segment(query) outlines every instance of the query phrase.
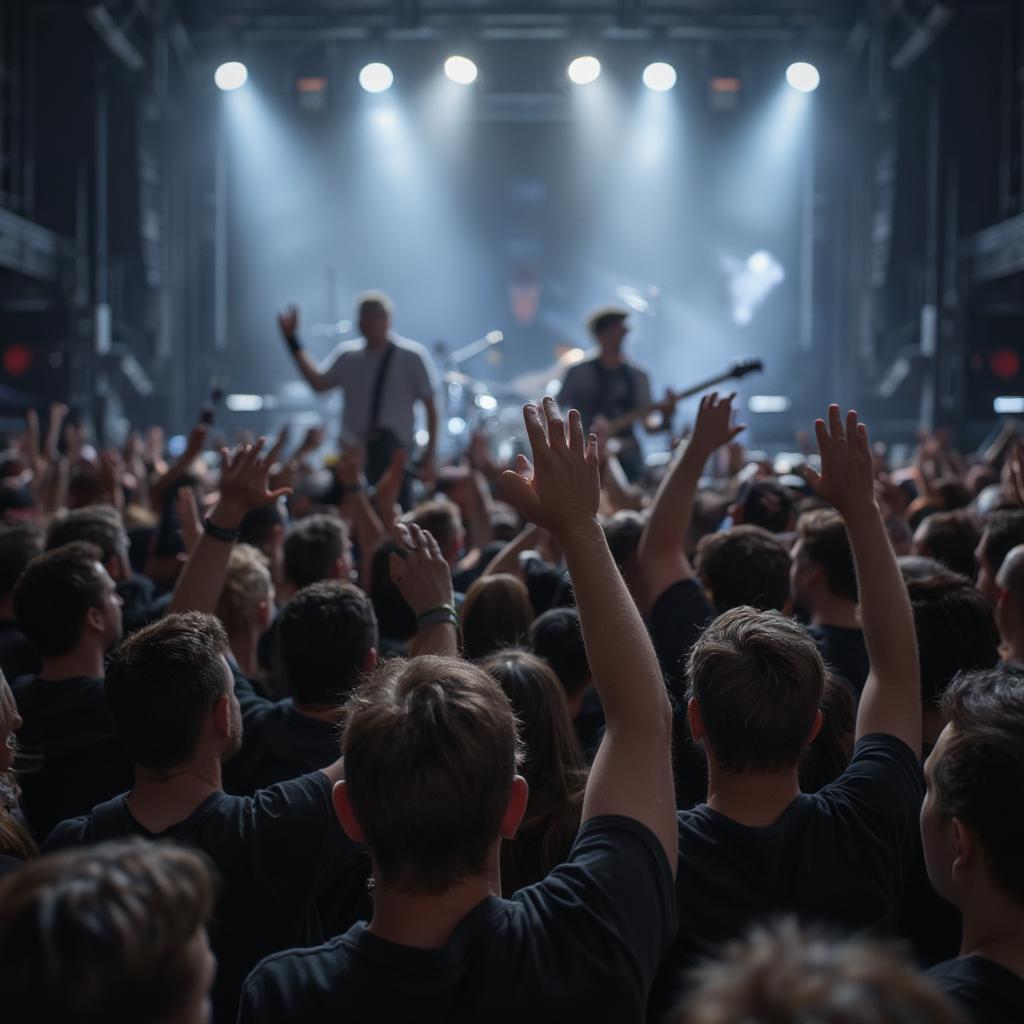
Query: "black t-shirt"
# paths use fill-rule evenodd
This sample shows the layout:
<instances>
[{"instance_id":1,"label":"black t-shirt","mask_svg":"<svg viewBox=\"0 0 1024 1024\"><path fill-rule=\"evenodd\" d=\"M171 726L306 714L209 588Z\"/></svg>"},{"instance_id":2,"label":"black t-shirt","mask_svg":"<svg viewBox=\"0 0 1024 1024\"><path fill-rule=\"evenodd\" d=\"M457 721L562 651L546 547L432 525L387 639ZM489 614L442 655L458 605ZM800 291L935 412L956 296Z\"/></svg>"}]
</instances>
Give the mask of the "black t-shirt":
<instances>
[{"instance_id":1,"label":"black t-shirt","mask_svg":"<svg viewBox=\"0 0 1024 1024\"><path fill-rule=\"evenodd\" d=\"M117 583L117 594L123 600L122 615L123 631L126 637L162 617L166 612L172 596L171 592L158 596L155 584L147 577L137 574Z\"/></svg>"},{"instance_id":2,"label":"black t-shirt","mask_svg":"<svg viewBox=\"0 0 1024 1024\"><path fill-rule=\"evenodd\" d=\"M359 850L344 834L334 813L331 799L332 783L319 771L260 791L250 798L214 792L184 820L159 834L150 833L137 822L127 808L127 793L95 808L90 815L62 823L51 833L45 851L138 835L152 839L167 839L202 850L216 863L220 876L220 892L210 930L211 945L219 963L213 995L216 1024L233 1023L239 990L246 975L261 958L275 951L323 942L315 895L336 879Z\"/></svg>"},{"instance_id":3,"label":"black t-shirt","mask_svg":"<svg viewBox=\"0 0 1024 1024\"><path fill-rule=\"evenodd\" d=\"M860 699L870 668L869 658L862 630L829 625L811 625L807 627L827 665L840 677L848 683L856 700Z\"/></svg>"},{"instance_id":4,"label":"black t-shirt","mask_svg":"<svg viewBox=\"0 0 1024 1024\"><path fill-rule=\"evenodd\" d=\"M1003 966L985 957L973 955L953 959L934 967L927 972L927 977L956 1002L972 1024L1018 1024L1024 1016L1024 978Z\"/></svg>"},{"instance_id":5,"label":"black t-shirt","mask_svg":"<svg viewBox=\"0 0 1024 1024\"><path fill-rule=\"evenodd\" d=\"M679 970L716 951L723 943L738 936L754 923L784 913L797 915L802 921L887 935L897 935L905 865L916 831L924 789L921 768L912 750L898 738L874 733L856 743L853 759L839 779L816 793L799 795L773 826L748 828L703 805L679 813L679 867L676 886L680 931L659 981L659 1001L669 998Z\"/></svg>"},{"instance_id":6,"label":"black t-shirt","mask_svg":"<svg viewBox=\"0 0 1024 1024\"><path fill-rule=\"evenodd\" d=\"M241 749L223 768L224 790L232 794L249 795L260 789L332 765L340 756L339 728L334 724L309 717L296 710L291 699L273 702L257 694L248 680L234 669L235 687L243 719L243 740Z\"/></svg>"},{"instance_id":7,"label":"black t-shirt","mask_svg":"<svg viewBox=\"0 0 1024 1024\"><path fill-rule=\"evenodd\" d=\"M37 675L41 670L41 663L39 657L31 643L14 621L0 621L0 669L9 682L26 675Z\"/></svg>"},{"instance_id":8,"label":"black t-shirt","mask_svg":"<svg viewBox=\"0 0 1024 1024\"><path fill-rule=\"evenodd\" d=\"M41 842L60 821L88 812L97 804L129 788L132 781L132 765L116 734L104 696L103 678L77 677L60 680L43 680L34 676L14 681L12 691L24 724L18 735L18 744L24 768L19 777L22 810L34 835Z\"/></svg>"},{"instance_id":9,"label":"black t-shirt","mask_svg":"<svg viewBox=\"0 0 1024 1024\"><path fill-rule=\"evenodd\" d=\"M568 860L535 885L522 889L507 901L490 895L466 915L442 949L428 950L400 946L375 936L361 923L319 949L289 951L267 959L249 976L242 993L238 1024L277 1024L281 1022L368 1024L372 1022L458 1022L599 1021L642 1021L650 982L676 928L670 865L653 833L629 818L607 816L590 820L581 829Z\"/></svg>"}]
</instances>

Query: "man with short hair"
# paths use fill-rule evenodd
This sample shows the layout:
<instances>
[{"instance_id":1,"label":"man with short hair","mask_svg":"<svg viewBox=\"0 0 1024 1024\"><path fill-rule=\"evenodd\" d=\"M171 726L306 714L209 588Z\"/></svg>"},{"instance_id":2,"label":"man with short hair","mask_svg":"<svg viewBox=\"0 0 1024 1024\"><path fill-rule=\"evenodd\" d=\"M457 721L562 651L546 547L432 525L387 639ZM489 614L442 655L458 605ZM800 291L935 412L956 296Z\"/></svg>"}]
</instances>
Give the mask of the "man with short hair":
<instances>
[{"instance_id":1,"label":"man with short hair","mask_svg":"<svg viewBox=\"0 0 1024 1024\"><path fill-rule=\"evenodd\" d=\"M21 775L23 809L34 834L42 841L57 822L90 809L93 805L123 790L131 780L130 764L116 736L104 697L104 655L122 636L121 603L112 578L101 563L101 551L89 543L75 542L41 554L31 561L16 585L13 602L17 623L39 654L42 666L38 674L11 681L12 691L24 722L18 743L33 769Z\"/></svg>"},{"instance_id":2,"label":"man with short hair","mask_svg":"<svg viewBox=\"0 0 1024 1024\"><path fill-rule=\"evenodd\" d=\"M172 844L155 844L136 839L65 852L33 861L0 885L0 961L4 966L3 1012L5 1024L33 1024L38 1021L60 1021L64 1024L130 1021L136 1024L209 1024L209 993L217 967L206 934L215 899L215 879L206 858Z\"/></svg>"},{"instance_id":3,"label":"man with short hair","mask_svg":"<svg viewBox=\"0 0 1024 1024\"><path fill-rule=\"evenodd\" d=\"M548 529L563 549L575 587L583 630L609 725L586 786L580 832L567 862L507 901L500 898L500 846L514 835L526 809L527 791L517 769L521 753L511 706L500 688L478 667L448 656L389 663L348 702L342 744L347 778L335 790L335 809L347 832L369 845L375 877L373 918L318 949L298 950L268 958L251 974L243 990L239 1023L421 1020L512 1022L569 1019L637 1021L644 1016L649 980L674 930L671 884L675 842L669 749L669 709L657 664L638 612L616 570L596 516L600 490L596 438L585 441L580 413L571 410L567 429L552 399L545 399L543 421L537 407L526 406L525 418L534 458L533 474L504 474L504 486L524 517ZM413 547L391 561L392 574L423 627L440 632L435 650L454 653L457 640L454 614L436 604L451 593L450 574L434 539L412 525ZM444 573L443 586L425 586L417 568Z\"/></svg>"},{"instance_id":4,"label":"man with short hair","mask_svg":"<svg viewBox=\"0 0 1024 1024\"><path fill-rule=\"evenodd\" d=\"M976 549L980 539L979 532L969 514L963 510L936 512L928 516L918 527L913 536L912 554L937 559L950 571L961 575L973 582L977 574Z\"/></svg>"},{"instance_id":5,"label":"man with short hair","mask_svg":"<svg viewBox=\"0 0 1024 1024\"><path fill-rule=\"evenodd\" d=\"M722 612L738 606L752 606L761 610L787 611L789 607L789 598L791 559L785 545L765 528L753 525L740 525L702 537L697 548L695 569L703 582L717 611Z\"/></svg>"},{"instance_id":6,"label":"man with short hair","mask_svg":"<svg viewBox=\"0 0 1024 1024\"><path fill-rule=\"evenodd\" d=\"M446 499L435 499L419 504L404 516L402 521L407 524L414 524L427 531L434 537L450 567L454 569L462 555L465 542L465 531L460 510L454 502Z\"/></svg>"},{"instance_id":7,"label":"man with short hair","mask_svg":"<svg viewBox=\"0 0 1024 1024\"><path fill-rule=\"evenodd\" d=\"M303 587L322 580L349 580L353 567L351 542L345 523L336 516L324 513L318 513L293 522L284 537L284 563L285 585L281 596L286 600Z\"/></svg>"},{"instance_id":8,"label":"man with short hair","mask_svg":"<svg viewBox=\"0 0 1024 1024\"><path fill-rule=\"evenodd\" d=\"M1006 668L961 676L949 687L943 702L948 722L925 765L927 792L921 814L921 830L929 876L937 891L963 913L963 934L959 957L930 969L929 978L954 998L975 1024L1008 1024L1019 1021L1024 1003L1024 821L1019 809L1024 805L1024 674Z\"/></svg>"},{"instance_id":9,"label":"man with short hair","mask_svg":"<svg viewBox=\"0 0 1024 1024\"><path fill-rule=\"evenodd\" d=\"M997 578L1005 557L1012 548L1024 544L1024 509L994 511L989 515L976 551L978 566L977 587L995 605L999 596Z\"/></svg>"},{"instance_id":10,"label":"man with short hair","mask_svg":"<svg viewBox=\"0 0 1024 1024\"><path fill-rule=\"evenodd\" d=\"M745 525L759 526L774 534L786 533L792 530L795 516L795 503L792 491L778 481L769 479L756 479L747 481L742 485L734 502L729 506L728 513L734 526Z\"/></svg>"},{"instance_id":11,"label":"man with short hair","mask_svg":"<svg viewBox=\"0 0 1024 1024\"><path fill-rule=\"evenodd\" d=\"M32 558L42 552L42 537L38 529L28 524L4 524L0 530L0 670L9 681L25 675L38 673L41 667L38 654L15 620L13 605L13 595L16 582Z\"/></svg>"},{"instance_id":12,"label":"man with short hair","mask_svg":"<svg viewBox=\"0 0 1024 1024\"><path fill-rule=\"evenodd\" d=\"M996 576L995 616L1001 638L1003 660L1012 664L1024 665L1024 543L1014 547L1007 553Z\"/></svg>"}]
</instances>

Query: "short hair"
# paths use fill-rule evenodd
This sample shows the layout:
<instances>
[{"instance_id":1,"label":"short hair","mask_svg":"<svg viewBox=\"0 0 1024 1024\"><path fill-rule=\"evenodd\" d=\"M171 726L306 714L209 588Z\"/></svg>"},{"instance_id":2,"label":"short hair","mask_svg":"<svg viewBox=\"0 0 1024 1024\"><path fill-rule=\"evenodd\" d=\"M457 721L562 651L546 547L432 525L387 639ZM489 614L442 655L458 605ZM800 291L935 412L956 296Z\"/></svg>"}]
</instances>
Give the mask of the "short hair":
<instances>
[{"instance_id":1,"label":"short hair","mask_svg":"<svg viewBox=\"0 0 1024 1024\"><path fill-rule=\"evenodd\" d=\"M203 854L180 846L135 838L60 852L29 863L0 882L0 960L4 965L4 1010L12 1021L42 1020L86 1024L98 1021L134 1021L140 1024L159 1024L181 1007L197 986L194 966L186 946L209 921L215 902L215 869Z\"/></svg>"},{"instance_id":2,"label":"short hair","mask_svg":"<svg viewBox=\"0 0 1024 1024\"><path fill-rule=\"evenodd\" d=\"M461 617L464 654L472 660L479 659L504 647L519 645L525 642L529 628L535 616L526 585L512 574L497 574L482 577L473 582L466 594Z\"/></svg>"},{"instance_id":3,"label":"short hair","mask_svg":"<svg viewBox=\"0 0 1024 1024\"><path fill-rule=\"evenodd\" d=\"M795 500L791 490L775 480L756 479L747 482L742 486L735 501L742 509L744 524L762 527L773 534L784 533L791 528L791 522L795 509Z\"/></svg>"},{"instance_id":4,"label":"short hair","mask_svg":"<svg viewBox=\"0 0 1024 1024\"><path fill-rule=\"evenodd\" d=\"M604 524L603 528L610 551L616 564L621 568L636 554L645 524L645 518L641 513L631 510L620 510L610 517Z\"/></svg>"},{"instance_id":5,"label":"short hair","mask_svg":"<svg viewBox=\"0 0 1024 1024\"><path fill-rule=\"evenodd\" d=\"M406 641L417 633L417 616L392 580L390 574L390 557L392 553L404 554L402 548L389 538L385 538L373 552L370 569L369 593L377 619L380 637L393 641Z\"/></svg>"},{"instance_id":6,"label":"short hair","mask_svg":"<svg viewBox=\"0 0 1024 1024\"><path fill-rule=\"evenodd\" d=\"M335 565L343 556L347 539L347 530L344 523L337 517L326 513L318 513L294 522L289 528L285 537L283 553L285 577L298 589L330 577Z\"/></svg>"},{"instance_id":7,"label":"short hair","mask_svg":"<svg viewBox=\"0 0 1024 1024\"><path fill-rule=\"evenodd\" d=\"M0 530L0 597L4 597L12 593L18 579L32 558L41 553L43 549L42 535L36 527L27 524L5 525Z\"/></svg>"},{"instance_id":8,"label":"short hair","mask_svg":"<svg viewBox=\"0 0 1024 1024\"><path fill-rule=\"evenodd\" d=\"M975 552L980 538L979 532L969 516L961 510L934 513L926 519L920 528L923 532L921 544L926 550L922 552L940 561L949 570L973 580L977 571Z\"/></svg>"},{"instance_id":9,"label":"short hair","mask_svg":"<svg viewBox=\"0 0 1024 1024\"><path fill-rule=\"evenodd\" d=\"M368 290L359 294L356 299L357 316L370 309L377 309L383 311L391 320L394 315L394 304L392 300L383 290Z\"/></svg>"},{"instance_id":10,"label":"short hair","mask_svg":"<svg viewBox=\"0 0 1024 1024\"><path fill-rule=\"evenodd\" d=\"M980 547L981 553L988 563L993 574L998 572L1005 557L1012 548L1024 542L1024 510L999 510L991 513L986 522Z\"/></svg>"},{"instance_id":11,"label":"short hair","mask_svg":"<svg viewBox=\"0 0 1024 1024\"><path fill-rule=\"evenodd\" d=\"M834 939L822 933L804 929L792 918L753 927L745 936L726 945L720 955L690 972L687 996L671 1019L676 1024L772 1024L776 1022L827 1021L831 1024L878 1024L882 1022L913 1021L917 1024L958 1024L960 1017L942 993L900 957L893 948L861 937Z\"/></svg>"},{"instance_id":12,"label":"short hair","mask_svg":"<svg viewBox=\"0 0 1024 1024\"><path fill-rule=\"evenodd\" d=\"M929 758L928 774L937 809L943 816L960 818L977 833L995 883L1018 904L1024 906L1024 863L1020 860L1024 842L1024 817L1011 810L1024 802L1024 672L1005 668L962 674L950 685L943 699L943 712L949 723L940 751Z\"/></svg>"},{"instance_id":13,"label":"short hair","mask_svg":"<svg viewBox=\"0 0 1024 1024\"><path fill-rule=\"evenodd\" d=\"M105 598L104 581L97 568L102 556L99 548L86 542L74 542L44 553L31 560L15 586L13 601L15 620L41 657L52 658L67 654L74 650L82 639L86 614L89 609L101 607Z\"/></svg>"},{"instance_id":14,"label":"short hair","mask_svg":"<svg viewBox=\"0 0 1024 1024\"><path fill-rule=\"evenodd\" d=\"M790 553L780 539L762 527L744 524L703 537L697 545L695 569L710 589L717 611L725 611L731 608L747 605L763 610L784 610L790 595Z\"/></svg>"},{"instance_id":15,"label":"short hair","mask_svg":"<svg viewBox=\"0 0 1024 1024\"><path fill-rule=\"evenodd\" d=\"M798 765L805 748L822 698L826 670L815 642L802 626L776 612L742 607L726 612L711 622L692 648L689 658L689 695L697 701L711 750L721 769L735 774L780 772Z\"/></svg>"},{"instance_id":16,"label":"short hair","mask_svg":"<svg viewBox=\"0 0 1024 1024\"><path fill-rule=\"evenodd\" d=\"M50 550L78 541L86 541L98 548L101 553L100 561L105 565L113 558L119 558L128 566L128 549L127 534L121 516L111 505L90 505L69 511L53 521L47 531L45 547Z\"/></svg>"},{"instance_id":17,"label":"short hair","mask_svg":"<svg viewBox=\"0 0 1024 1024\"><path fill-rule=\"evenodd\" d=\"M596 309L588 316L587 326L590 333L596 340L609 327L623 323L631 314L629 310L621 307L613 306L604 306Z\"/></svg>"},{"instance_id":18,"label":"short hair","mask_svg":"<svg viewBox=\"0 0 1024 1024\"><path fill-rule=\"evenodd\" d=\"M277 630L279 653L289 691L297 701L312 704L341 704L359 681L368 654L379 642L376 616L370 598L356 586L338 581L322 581L304 588L289 600L279 615Z\"/></svg>"},{"instance_id":19,"label":"short hair","mask_svg":"<svg viewBox=\"0 0 1024 1024\"><path fill-rule=\"evenodd\" d=\"M271 600L273 587L266 557L256 548L247 544L236 544L231 553L222 591L217 604L216 613L230 635L236 634L253 622L260 604Z\"/></svg>"},{"instance_id":20,"label":"short hair","mask_svg":"<svg viewBox=\"0 0 1024 1024\"><path fill-rule=\"evenodd\" d=\"M797 525L797 536L802 545L802 558L822 568L827 586L833 595L852 601L858 601L858 589L852 549L844 522L838 512L830 509L817 509L802 514Z\"/></svg>"},{"instance_id":21,"label":"short hair","mask_svg":"<svg viewBox=\"0 0 1024 1024\"><path fill-rule=\"evenodd\" d=\"M948 685L959 672L990 668L999 663L1000 636L992 608L985 596L967 579L957 574L947 573L910 581L907 586L916 631L923 703L926 707L937 708Z\"/></svg>"},{"instance_id":22,"label":"short hair","mask_svg":"<svg viewBox=\"0 0 1024 1024\"><path fill-rule=\"evenodd\" d=\"M269 540L274 529L286 525L286 517L278 500L255 509L250 510L243 518L239 531L239 542L248 544L263 551Z\"/></svg>"},{"instance_id":23,"label":"short hair","mask_svg":"<svg viewBox=\"0 0 1024 1024\"><path fill-rule=\"evenodd\" d=\"M521 755L511 703L493 678L478 667L458 659L425 656L409 661L387 660L351 697L345 708L342 742L347 790L376 866L379 880L401 892L424 894L442 893L460 880L481 874L498 832Z\"/></svg>"},{"instance_id":24,"label":"short hair","mask_svg":"<svg viewBox=\"0 0 1024 1024\"><path fill-rule=\"evenodd\" d=\"M214 616L196 612L169 615L137 632L116 647L108 661L105 679L105 693L117 733L133 762L159 775L188 762L196 753L203 723L217 701L231 692L233 683L223 655L229 644L224 628Z\"/></svg>"},{"instance_id":25,"label":"short hair","mask_svg":"<svg viewBox=\"0 0 1024 1024\"><path fill-rule=\"evenodd\" d=\"M403 522L416 525L431 534L443 553L449 551L456 541L462 524L461 514L457 505L452 501L445 499L434 499L418 505L403 517Z\"/></svg>"},{"instance_id":26,"label":"short hair","mask_svg":"<svg viewBox=\"0 0 1024 1024\"><path fill-rule=\"evenodd\" d=\"M573 608L557 608L548 610L537 617L531 625L527 637L527 644L532 651L552 668L568 697L574 697L586 687L592 677L578 611Z\"/></svg>"}]
</instances>

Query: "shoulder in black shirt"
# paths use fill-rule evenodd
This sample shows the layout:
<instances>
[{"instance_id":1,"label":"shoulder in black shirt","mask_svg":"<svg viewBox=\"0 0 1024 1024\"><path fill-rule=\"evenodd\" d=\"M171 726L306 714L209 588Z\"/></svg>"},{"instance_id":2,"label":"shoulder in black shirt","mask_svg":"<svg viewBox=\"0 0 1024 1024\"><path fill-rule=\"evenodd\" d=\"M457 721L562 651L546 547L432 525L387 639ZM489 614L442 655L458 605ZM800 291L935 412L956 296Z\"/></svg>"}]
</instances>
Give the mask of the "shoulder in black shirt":
<instances>
[{"instance_id":1,"label":"shoulder in black shirt","mask_svg":"<svg viewBox=\"0 0 1024 1024\"><path fill-rule=\"evenodd\" d=\"M967 956L954 959L938 965L927 971L927 978L954 999L973 1024L1018 1024L1024 1017L1024 978L996 962L981 956Z\"/></svg>"},{"instance_id":2,"label":"shoulder in black shirt","mask_svg":"<svg viewBox=\"0 0 1024 1024\"><path fill-rule=\"evenodd\" d=\"M848 684L854 697L858 700L866 682L870 667L869 658L862 630L829 625L811 625L806 628L815 641L826 664L837 675Z\"/></svg>"}]
</instances>

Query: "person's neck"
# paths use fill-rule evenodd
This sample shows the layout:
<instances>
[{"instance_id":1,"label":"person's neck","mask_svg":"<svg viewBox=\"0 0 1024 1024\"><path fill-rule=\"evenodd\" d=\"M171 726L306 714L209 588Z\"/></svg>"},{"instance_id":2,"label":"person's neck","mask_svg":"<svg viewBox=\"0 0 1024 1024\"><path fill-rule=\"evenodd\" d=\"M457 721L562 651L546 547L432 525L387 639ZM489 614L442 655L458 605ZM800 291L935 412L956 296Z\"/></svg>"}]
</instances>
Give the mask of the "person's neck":
<instances>
[{"instance_id":1,"label":"person's neck","mask_svg":"<svg viewBox=\"0 0 1024 1024\"><path fill-rule=\"evenodd\" d=\"M610 370L615 370L622 366L624 361L620 350L609 348L601 348L598 360L601 365Z\"/></svg>"},{"instance_id":2,"label":"person's neck","mask_svg":"<svg viewBox=\"0 0 1024 1024\"><path fill-rule=\"evenodd\" d=\"M309 718L333 724L337 723L339 715L339 709L337 705L322 705L302 703L293 698L292 705L297 712Z\"/></svg>"},{"instance_id":3,"label":"person's neck","mask_svg":"<svg viewBox=\"0 0 1024 1024\"><path fill-rule=\"evenodd\" d=\"M818 595L815 600L814 607L811 611L811 624L818 626L830 626L849 629L860 629L861 625L857 612L858 607L857 603L836 596L826 591Z\"/></svg>"},{"instance_id":4,"label":"person's neck","mask_svg":"<svg viewBox=\"0 0 1024 1024\"><path fill-rule=\"evenodd\" d=\"M260 669L258 655L259 635L255 630L247 629L230 636L230 650L242 674L248 679L254 679L259 673Z\"/></svg>"},{"instance_id":5,"label":"person's neck","mask_svg":"<svg viewBox=\"0 0 1024 1024\"><path fill-rule=\"evenodd\" d=\"M470 911L491 895L500 895L500 880L496 867L484 875L462 880L439 895L423 895L402 893L379 884L375 885L373 917L367 929L370 933L395 944L424 949L440 949L448 942L453 932Z\"/></svg>"},{"instance_id":6,"label":"person's neck","mask_svg":"<svg viewBox=\"0 0 1024 1024\"><path fill-rule=\"evenodd\" d=\"M390 340L388 333L380 336L376 336L372 338L368 337L366 339L368 348L374 351L378 351L386 347Z\"/></svg>"},{"instance_id":7,"label":"person's neck","mask_svg":"<svg viewBox=\"0 0 1024 1024\"><path fill-rule=\"evenodd\" d=\"M186 819L212 794L222 789L221 763L218 757L211 755L201 755L191 762L165 775L153 773L139 765L135 765L135 782L127 801L129 810L138 823L151 832L159 833Z\"/></svg>"},{"instance_id":8,"label":"person's neck","mask_svg":"<svg viewBox=\"0 0 1024 1024\"><path fill-rule=\"evenodd\" d=\"M104 673L104 657L102 649L97 645L86 642L68 654L53 658L43 658L40 678L44 680L60 680L79 677L102 677Z\"/></svg>"},{"instance_id":9,"label":"person's neck","mask_svg":"<svg viewBox=\"0 0 1024 1024\"><path fill-rule=\"evenodd\" d=\"M789 806L800 794L797 769L777 774L736 774L722 771L708 758L709 778L707 804L713 810L742 825L750 827L763 827L775 824Z\"/></svg>"},{"instance_id":10,"label":"person's neck","mask_svg":"<svg viewBox=\"0 0 1024 1024\"><path fill-rule=\"evenodd\" d=\"M1014 902L1003 892L994 891L981 894L972 894L970 900L964 900L962 934L960 956L978 955L987 958L1024 977L1024 908Z\"/></svg>"}]
</instances>

